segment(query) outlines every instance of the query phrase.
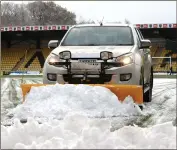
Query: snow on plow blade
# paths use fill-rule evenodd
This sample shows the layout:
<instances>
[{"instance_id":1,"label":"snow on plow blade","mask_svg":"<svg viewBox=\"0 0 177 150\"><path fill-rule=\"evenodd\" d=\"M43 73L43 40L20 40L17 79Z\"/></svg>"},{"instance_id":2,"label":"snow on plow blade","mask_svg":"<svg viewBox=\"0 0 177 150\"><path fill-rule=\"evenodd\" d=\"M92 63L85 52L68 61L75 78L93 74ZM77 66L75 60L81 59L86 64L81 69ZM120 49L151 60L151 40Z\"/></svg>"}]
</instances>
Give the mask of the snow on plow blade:
<instances>
[{"instance_id":1,"label":"snow on plow blade","mask_svg":"<svg viewBox=\"0 0 177 150\"><path fill-rule=\"evenodd\" d=\"M86 85L95 86L101 86L107 88L117 96L120 101L123 101L127 96L131 96L136 104L142 104L143 102L143 91L142 86L132 85L125 85L103 84L88 84ZM23 97L23 102L25 101L25 97L28 92L30 92L31 87L46 86L50 84L21 84L22 91Z\"/></svg>"}]
</instances>

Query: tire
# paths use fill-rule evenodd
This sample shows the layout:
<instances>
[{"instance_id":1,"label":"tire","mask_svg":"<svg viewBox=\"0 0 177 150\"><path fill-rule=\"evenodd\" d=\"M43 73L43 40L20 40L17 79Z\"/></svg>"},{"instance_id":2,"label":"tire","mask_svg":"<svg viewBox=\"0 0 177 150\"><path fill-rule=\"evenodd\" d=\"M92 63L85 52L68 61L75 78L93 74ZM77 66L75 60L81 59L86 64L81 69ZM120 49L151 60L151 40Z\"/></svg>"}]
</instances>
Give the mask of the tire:
<instances>
[{"instance_id":1,"label":"tire","mask_svg":"<svg viewBox=\"0 0 177 150\"><path fill-rule=\"evenodd\" d=\"M147 92L143 94L143 98L144 102L151 102L152 100L152 95L153 81L153 69L151 68L150 76L150 80L149 87L150 88Z\"/></svg>"},{"instance_id":2,"label":"tire","mask_svg":"<svg viewBox=\"0 0 177 150\"><path fill-rule=\"evenodd\" d=\"M141 72L140 79L140 83L139 84L143 86L143 90L144 88L144 69L145 68L141 67Z\"/></svg>"},{"instance_id":3,"label":"tire","mask_svg":"<svg viewBox=\"0 0 177 150\"><path fill-rule=\"evenodd\" d=\"M143 95L143 103L144 101L144 69L145 68L141 67L141 72L139 84L140 85L142 86L143 90L142 89L143 93L142 92ZM143 110L143 106L139 105L139 107L141 110L142 111Z\"/></svg>"},{"instance_id":4,"label":"tire","mask_svg":"<svg viewBox=\"0 0 177 150\"><path fill-rule=\"evenodd\" d=\"M142 66L141 70L140 83L141 86L142 84L143 90L143 102L151 102L152 100L152 94L153 80L153 72L152 71L154 70L151 69L150 81L149 85L150 89L145 93L144 92L145 85L144 84L144 69Z\"/></svg>"},{"instance_id":5,"label":"tire","mask_svg":"<svg viewBox=\"0 0 177 150\"><path fill-rule=\"evenodd\" d=\"M150 86L150 88L147 92L143 94L143 98L144 102L151 102L152 100L152 88Z\"/></svg>"},{"instance_id":6,"label":"tire","mask_svg":"<svg viewBox=\"0 0 177 150\"><path fill-rule=\"evenodd\" d=\"M150 83L152 90L153 88L153 78L154 80L153 73L153 67L151 67L151 76L150 81L151 85Z\"/></svg>"}]
</instances>

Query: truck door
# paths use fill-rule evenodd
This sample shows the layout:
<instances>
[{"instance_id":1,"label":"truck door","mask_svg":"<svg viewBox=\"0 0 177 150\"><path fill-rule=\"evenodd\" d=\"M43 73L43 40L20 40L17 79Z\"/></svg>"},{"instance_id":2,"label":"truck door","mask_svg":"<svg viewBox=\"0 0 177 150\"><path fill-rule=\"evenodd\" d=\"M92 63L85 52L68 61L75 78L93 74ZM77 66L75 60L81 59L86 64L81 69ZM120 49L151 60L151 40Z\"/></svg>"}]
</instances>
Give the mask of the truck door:
<instances>
[{"instance_id":1,"label":"truck door","mask_svg":"<svg viewBox=\"0 0 177 150\"><path fill-rule=\"evenodd\" d=\"M143 58L144 68L144 83L147 83L149 76L149 70L150 70L149 66L150 62L149 64L148 56L150 55L150 50L148 49L142 49ZM141 33L138 29L135 29L137 33L140 40L143 40L144 38Z\"/></svg>"}]
</instances>

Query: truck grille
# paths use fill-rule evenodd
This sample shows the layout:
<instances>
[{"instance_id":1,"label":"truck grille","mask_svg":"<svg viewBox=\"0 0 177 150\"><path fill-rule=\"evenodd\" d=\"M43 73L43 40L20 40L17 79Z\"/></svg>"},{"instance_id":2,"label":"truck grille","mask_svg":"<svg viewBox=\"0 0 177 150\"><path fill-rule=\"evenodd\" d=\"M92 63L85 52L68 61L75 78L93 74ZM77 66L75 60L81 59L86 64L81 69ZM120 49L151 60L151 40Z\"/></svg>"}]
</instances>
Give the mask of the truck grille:
<instances>
[{"instance_id":1,"label":"truck grille","mask_svg":"<svg viewBox=\"0 0 177 150\"><path fill-rule=\"evenodd\" d=\"M98 73L97 75L91 74L93 75L88 75L87 79L89 80L88 83L93 84L100 84L100 81L105 82L110 82L112 78L112 75L110 74L105 74L100 80ZM83 79L83 75L78 75L74 74L76 75L72 75L72 78L70 82L72 84L79 84L83 83L80 81ZM63 77L63 78L65 82L69 82L69 76L68 74L64 74Z\"/></svg>"}]
</instances>

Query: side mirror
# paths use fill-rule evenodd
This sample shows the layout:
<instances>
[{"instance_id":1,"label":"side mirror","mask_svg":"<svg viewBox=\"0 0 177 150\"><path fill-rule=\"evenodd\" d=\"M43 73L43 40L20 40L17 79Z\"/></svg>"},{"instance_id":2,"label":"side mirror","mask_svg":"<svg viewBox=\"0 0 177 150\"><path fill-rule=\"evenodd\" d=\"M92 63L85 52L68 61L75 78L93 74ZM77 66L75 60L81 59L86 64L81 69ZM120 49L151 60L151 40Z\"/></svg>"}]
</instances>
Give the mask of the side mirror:
<instances>
[{"instance_id":1,"label":"side mirror","mask_svg":"<svg viewBox=\"0 0 177 150\"><path fill-rule=\"evenodd\" d=\"M58 40L50 40L48 44L48 48L51 49L53 49L57 47L59 42Z\"/></svg>"},{"instance_id":2,"label":"side mirror","mask_svg":"<svg viewBox=\"0 0 177 150\"><path fill-rule=\"evenodd\" d=\"M141 46L140 47L141 49L146 48L151 48L151 41L149 40L141 40Z\"/></svg>"}]
</instances>

